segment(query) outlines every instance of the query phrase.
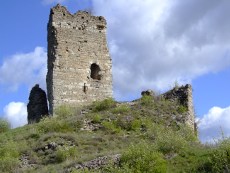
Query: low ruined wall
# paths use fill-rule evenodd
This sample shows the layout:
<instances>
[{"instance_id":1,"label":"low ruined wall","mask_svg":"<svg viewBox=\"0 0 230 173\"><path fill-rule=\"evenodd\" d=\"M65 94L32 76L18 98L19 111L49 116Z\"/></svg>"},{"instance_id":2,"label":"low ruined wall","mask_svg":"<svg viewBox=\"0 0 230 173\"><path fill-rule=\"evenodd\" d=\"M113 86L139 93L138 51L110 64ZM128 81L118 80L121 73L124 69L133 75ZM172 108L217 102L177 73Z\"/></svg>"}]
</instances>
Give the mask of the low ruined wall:
<instances>
[{"instance_id":1,"label":"low ruined wall","mask_svg":"<svg viewBox=\"0 0 230 173\"><path fill-rule=\"evenodd\" d=\"M192 86L189 84L187 84L187 85L179 87L175 87L171 90L163 94L163 96L165 99L178 102L179 104L185 106L187 108L187 112L185 114L185 124L186 124L195 130L195 118L193 102L192 91Z\"/></svg>"}]
</instances>

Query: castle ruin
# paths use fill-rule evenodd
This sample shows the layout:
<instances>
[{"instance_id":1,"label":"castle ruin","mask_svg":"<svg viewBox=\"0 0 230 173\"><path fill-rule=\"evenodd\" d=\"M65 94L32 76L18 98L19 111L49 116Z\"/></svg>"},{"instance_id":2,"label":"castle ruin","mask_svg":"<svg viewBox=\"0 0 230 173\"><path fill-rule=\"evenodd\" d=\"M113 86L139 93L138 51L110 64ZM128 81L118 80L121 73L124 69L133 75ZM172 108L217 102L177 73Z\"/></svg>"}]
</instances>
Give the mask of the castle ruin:
<instances>
[{"instance_id":1,"label":"castle ruin","mask_svg":"<svg viewBox=\"0 0 230 173\"><path fill-rule=\"evenodd\" d=\"M106 21L103 16L96 17L85 11L80 11L72 15L65 7L58 5L51 9L48 24L48 58L47 87L47 92L49 104L49 108L51 115L56 107L64 104L77 105L90 103L97 100L102 100L109 97L112 97L112 64L106 40Z\"/></svg>"},{"instance_id":2,"label":"castle ruin","mask_svg":"<svg viewBox=\"0 0 230 173\"><path fill-rule=\"evenodd\" d=\"M193 102L192 91L192 86L189 84L187 84L187 85L179 87L175 87L171 90L163 94L163 97L167 100L178 102L179 104L183 106L187 109L183 118L183 122L190 127L195 130L196 130L195 117Z\"/></svg>"}]
</instances>

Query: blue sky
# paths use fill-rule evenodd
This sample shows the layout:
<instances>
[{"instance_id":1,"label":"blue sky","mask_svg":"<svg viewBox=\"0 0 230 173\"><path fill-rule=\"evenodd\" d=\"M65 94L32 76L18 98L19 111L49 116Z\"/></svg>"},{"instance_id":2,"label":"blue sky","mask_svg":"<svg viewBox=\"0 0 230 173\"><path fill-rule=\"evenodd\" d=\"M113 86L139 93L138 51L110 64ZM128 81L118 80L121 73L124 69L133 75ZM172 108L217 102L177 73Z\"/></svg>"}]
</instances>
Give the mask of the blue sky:
<instances>
[{"instance_id":1,"label":"blue sky","mask_svg":"<svg viewBox=\"0 0 230 173\"><path fill-rule=\"evenodd\" d=\"M158 92L163 92L171 88L176 81L181 84L191 83L194 90L193 94L195 109L199 122L200 136L203 141L209 141L219 136L221 127L226 136L230 136L230 58L230 23L228 19L230 15L230 1L202 0L174 1L164 0L61 0L9 0L0 2L0 19L1 23L0 34L0 115L10 121L13 128L26 123L26 106L31 87L37 83L45 90L47 33L46 28L50 9L58 2L66 6L70 12L74 13L78 10L90 10L96 15L104 15L108 24L107 33L108 43L113 62L114 90L114 97L118 100L130 100L140 97L141 90L152 89Z\"/></svg>"}]
</instances>

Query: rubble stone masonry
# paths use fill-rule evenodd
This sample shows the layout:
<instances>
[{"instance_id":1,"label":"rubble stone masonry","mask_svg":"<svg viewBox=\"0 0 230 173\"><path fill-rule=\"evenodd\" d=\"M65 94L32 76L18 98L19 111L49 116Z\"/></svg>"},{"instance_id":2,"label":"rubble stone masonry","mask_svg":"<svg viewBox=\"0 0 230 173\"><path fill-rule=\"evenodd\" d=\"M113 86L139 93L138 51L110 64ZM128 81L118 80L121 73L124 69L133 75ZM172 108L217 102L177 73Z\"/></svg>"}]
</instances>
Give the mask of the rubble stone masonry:
<instances>
[{"instance_id":1,"label":"rubble stone masonry","mask_svg":"<svg viewBox=\"0 0 230 173\"><path fill-rule=\"evenodd\" d=\"M112 96L112 64L107 45L106 36L106 21L103 16L96 17L85 11L80 11L74 14L69 13L66 8L59 5L59 4L51 9L48 24L48 61L47 84L47 91L50 113L52 114L54 109L59 105L68 104L72 105L87 104L97 100L101 100Z\"/></svg>"}]
</instances>

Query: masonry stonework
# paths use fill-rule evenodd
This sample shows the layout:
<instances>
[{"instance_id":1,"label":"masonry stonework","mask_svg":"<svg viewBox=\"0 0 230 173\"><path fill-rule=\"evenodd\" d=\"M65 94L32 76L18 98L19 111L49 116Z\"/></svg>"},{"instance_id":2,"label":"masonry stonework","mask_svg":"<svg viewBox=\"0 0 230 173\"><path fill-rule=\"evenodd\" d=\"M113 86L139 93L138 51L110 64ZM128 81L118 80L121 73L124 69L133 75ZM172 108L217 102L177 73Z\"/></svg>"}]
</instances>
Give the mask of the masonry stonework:
<instances>
[{"instance_id":1,"label":"masonry stonework","mask_svg":"<svg viewBox=\"0 0 230 173\"><path fill-rule=\"evenodd\" d=\"M175 87L171 90L163 94L163 97L168 100L179 102L179 104L184 106L187 110L184 114L184 123L186 124L193 129L196 130L195 117L193 102L192 91L192 86L189 84L187 84L187 85L179 87Z\"/></svg>"},{"instance_id":2,"label":"masonry stonework","mask_svg":"<svg viewBox=\"0 0 230 173\"><path fill-rule=\"evenodd\" d=\"M84 11L80 11L74 14L69 13L66 8L59 5L59 4L51 9L48 25L48 61L47 84L47 92L50 111L51 115L57 106L65 104L78 105L87 104L97 100L102 100L108 97L112 97L112 64L107 45L106 36L106 21L103 16L96 17Z\"/></svg>"}]
</instances>

